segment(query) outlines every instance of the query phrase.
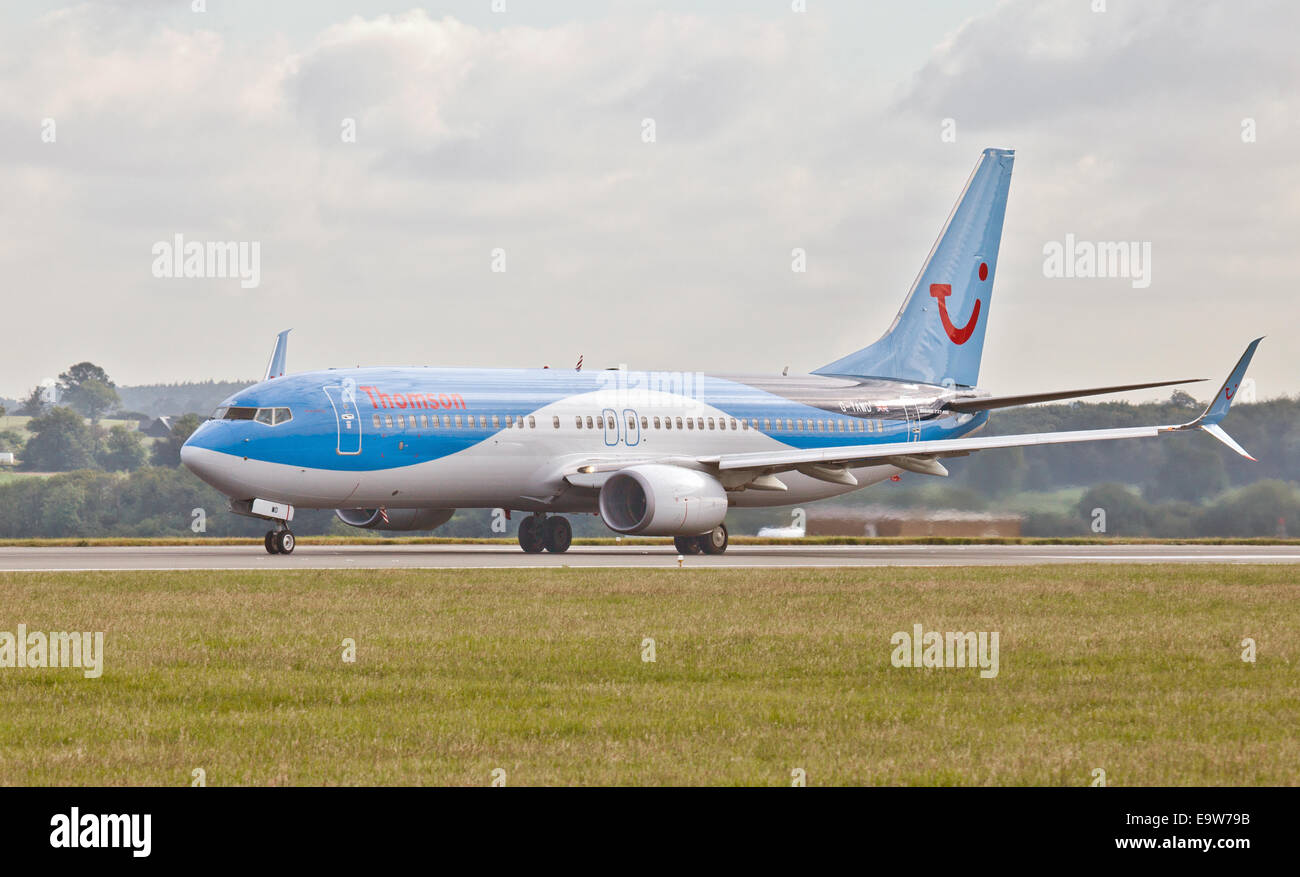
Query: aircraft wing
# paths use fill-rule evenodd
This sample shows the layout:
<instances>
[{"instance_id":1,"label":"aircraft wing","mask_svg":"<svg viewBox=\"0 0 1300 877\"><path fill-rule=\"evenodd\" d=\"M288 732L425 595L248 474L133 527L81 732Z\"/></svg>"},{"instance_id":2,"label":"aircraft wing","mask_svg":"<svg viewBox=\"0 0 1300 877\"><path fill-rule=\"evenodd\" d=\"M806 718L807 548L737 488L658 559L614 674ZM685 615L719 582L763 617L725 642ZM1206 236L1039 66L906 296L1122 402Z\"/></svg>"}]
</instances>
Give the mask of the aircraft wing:
<instances>
[{"instance_id":1,"label":"aircraft wing","mask_svg":"<svg viewBox=\"0 0 1300 877\"><path fill-rule=\"evenodd\" d=\"M785 486L769 476L792 469L824 480L853 485L858 484L850 469L878 465L890 465L924 474L947 475L947 471L939 462L941 458L963 456L978 450L1154 437L1165 433L1198 429L1208 433L1245 458L1255 460L1218 425L1227 413L1260 339L1252 341L1206 410L1198 418L1183 424L946 439L940 440L850 445L825 448L780 450L694 457L663 457L638 460L593 460L574 464L565 478L576 486L599 487L611 472L633 465L652 462L714 470L720 473L752 473L760 489L785 490Z\"/></svg>"},{"instance_id":2,"label":"aircraft wing","mask_svg":"<svg viewBox=\"0 0 1300 877\"><path fill-rule=\"evenodd\" d=\"M888 464L927 474L947 474L937 459L948 456L961 456L977 450L1152 437L1168 432L1199 429L1210 434L1244 457L1255 460L1218 426L1228 410L1260 339L1256 339L1248 347L1211 403L1198 418L1185 424L947 439L927 441L856 445L816 449L730 454L701 458L699 462L725 470L749 469L770 472L799 469L807 474L818 474L818 467L824 467L822 474L835 477L835 471L880 464Z\"/></svg>"},{"instance_id":3,"label":"aircraft wing","mask_svg":"<svg viewBox=\"0 0 1300 877\"><path fill-rule=\"evenodd\" d=\"M1135 390L1155 388L1203 381L1203 378L1195 378L1093 388L1030 394L990 397L957 398L947 402L942 406L946 410L964 413L1018 406L1050 401L1057 401L1095 395L1102 395Z\"/></svg>"}]
</instances>

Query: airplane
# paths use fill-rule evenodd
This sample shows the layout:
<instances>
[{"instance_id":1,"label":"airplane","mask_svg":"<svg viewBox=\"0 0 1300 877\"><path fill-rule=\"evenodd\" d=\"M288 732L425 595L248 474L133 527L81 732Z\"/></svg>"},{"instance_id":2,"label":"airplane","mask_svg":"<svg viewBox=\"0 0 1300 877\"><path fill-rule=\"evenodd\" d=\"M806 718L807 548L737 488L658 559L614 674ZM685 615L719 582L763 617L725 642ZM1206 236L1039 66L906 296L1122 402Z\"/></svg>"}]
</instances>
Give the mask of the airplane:
<instances>
[{"instance_id":1,"label":"airplane","mask_svg":"<svg viewBox=\"0 0 1300 877\"><path fill-rule=\"evenodd\" d=\"M596 514L618 534L673 537L677 552L721 554L729 543L724 518L730 508L794 506L854 491L909 473L944 477L943 460L990 449L1151 437L1196 430L1208 433L1245 458L1254 459L1220 427L1260 339L1251 343L1202 415L1183 424L974 437L996 408L1173 385L1202 379L1171 380L1031 394L993 395L977 386L1015 151L984 149L891 326L876 342L805 374L741 375L616 370L413 368L354 368L286 374L287 330L278 335L264 380L227 398L182 446L182 463L229 498L232 512L267 520L266 552L290 555L296 542L290 526L296 508L333 509L350 526L389 531L431 530L446 523L458 508L496 508L522 513L517 539L524 552L565 552L573 537L566 514Z\"/></svg>"}]
</instances>

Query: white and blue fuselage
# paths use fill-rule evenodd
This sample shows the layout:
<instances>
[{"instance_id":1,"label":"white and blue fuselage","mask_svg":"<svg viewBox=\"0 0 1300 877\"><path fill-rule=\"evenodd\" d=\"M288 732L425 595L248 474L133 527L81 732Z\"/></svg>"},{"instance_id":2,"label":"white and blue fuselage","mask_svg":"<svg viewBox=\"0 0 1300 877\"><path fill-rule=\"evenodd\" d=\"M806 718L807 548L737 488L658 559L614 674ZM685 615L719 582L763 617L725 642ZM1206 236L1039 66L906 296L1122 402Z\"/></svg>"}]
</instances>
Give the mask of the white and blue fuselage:
<instances>
[{"instance_id":1,"label":"white and blue fuselage","mask_svg":"<svg viewBox=\"0 0 1300 877\"><path fill-rule=\"evenodd\" d=\"M613 370L592 372L526 369L365 368L301 373L262 382L231 396L192 436L183 450L185 464L232 499L262 498L306 508L502 508L527 511L596 512L598 490L565 480L577 466L663 459L696 460L713 455L871 444L909 443L962 436L982 424L988 415L945 412L939 407L952 391L917 383L815 375L751 377ZM730 488L728 504L741 507L790 505L844 493L856 486L793 473L780 476L786 490ZM859 486L880 482L901 470L880 463L853 469Z\"/></svg>"}]
</instances>

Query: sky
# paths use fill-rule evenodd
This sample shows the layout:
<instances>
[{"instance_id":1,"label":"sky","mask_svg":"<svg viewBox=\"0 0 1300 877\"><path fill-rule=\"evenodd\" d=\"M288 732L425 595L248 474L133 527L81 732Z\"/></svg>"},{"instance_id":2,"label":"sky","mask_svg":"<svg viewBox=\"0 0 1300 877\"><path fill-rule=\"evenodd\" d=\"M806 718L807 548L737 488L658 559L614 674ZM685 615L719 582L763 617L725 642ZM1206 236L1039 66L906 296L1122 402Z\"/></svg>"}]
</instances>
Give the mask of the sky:
<instances>
[{"instance_id":1,"label":"sky","mask_svg":"<svg viewBox=\"0 0 1300 877\"><path fill-rule=\"evenodd\" d=\"M1206 399L1251 339L1267 334L1251 369L1260 399L1300 392L1300 311L1290 290L1300 235L1300 6L1289 2L1169 0L1004 0L1000 2L532 2L366 3L193 0L111 0L73 5L19 0L0 7L0 396L16 397L82 359L102 365L119 384L261 377L277 331L290 327L289 370L361 365L519 366L651 368L732 372L810 371L875 340L892 320L983 147L1017 149L980 384L1001 394L1189 377L1215 379L1190 389ZM1135 242L1152 254L1146 277L1050 277L1044 249L1068 241ZM160 277L158 250L180 235L187 242L234 242L259 255L256 287L236 276Z\"/></svg>"}]
</instances>

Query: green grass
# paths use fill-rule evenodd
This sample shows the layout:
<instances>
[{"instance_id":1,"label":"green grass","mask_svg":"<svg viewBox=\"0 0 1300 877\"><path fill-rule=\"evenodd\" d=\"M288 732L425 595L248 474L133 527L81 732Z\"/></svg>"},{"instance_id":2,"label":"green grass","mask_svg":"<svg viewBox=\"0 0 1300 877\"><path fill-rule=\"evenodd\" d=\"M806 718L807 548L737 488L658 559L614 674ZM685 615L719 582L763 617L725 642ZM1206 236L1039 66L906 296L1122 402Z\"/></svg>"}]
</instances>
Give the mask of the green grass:
<instances>
[{"instance_id":1,"label":"green grass","mask_svg":"<svg viewBox=\"0 0 1300 877\"><path fill-rule=\"evenodd\" d=\"M1300 781L1300 594L1293 569L1274 566L1074 566L1020 568L815 570L550 570L0 573L0 630L103 630L106 654L104 676L92 681L73 669L0 669L0 784L188 784L193 768L204 768L209 784L487 784L493 768L505 768L509 784L789 784L791 769L805 768L810 784L1088 784L1099 766L1112 784L1294 784ZM984 680L974 671L893 668L889 636L916 623L930 630L999 631L1001 674ZM1258 663L1240 660L1242 637L1257 639ZM357 640L357 663L340 660L344 637ZM656 662L640 660L642 638L656 639Z\"/></svg>"}]
</instances>

